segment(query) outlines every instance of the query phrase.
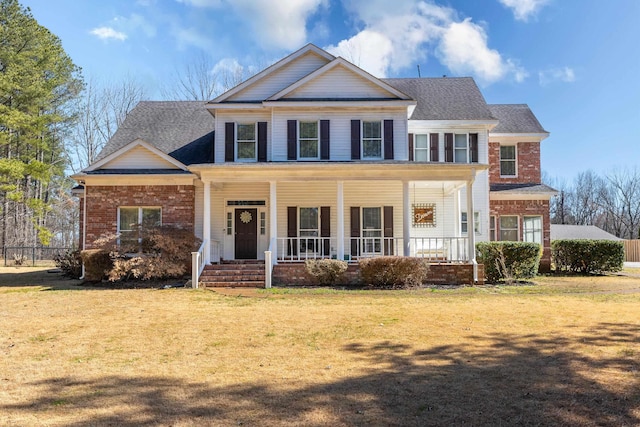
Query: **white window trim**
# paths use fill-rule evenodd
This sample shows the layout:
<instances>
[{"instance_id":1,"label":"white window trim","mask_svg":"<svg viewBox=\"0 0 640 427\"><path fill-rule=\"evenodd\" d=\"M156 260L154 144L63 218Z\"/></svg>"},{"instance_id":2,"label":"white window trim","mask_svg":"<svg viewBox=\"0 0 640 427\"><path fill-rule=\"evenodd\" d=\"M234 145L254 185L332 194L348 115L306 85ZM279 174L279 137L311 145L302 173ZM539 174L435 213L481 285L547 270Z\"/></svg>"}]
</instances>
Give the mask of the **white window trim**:
<instances>
[{"instance_id":1,"label":"white window trim","mask_svg":"<svg viewBox=\"0 0 640 427\"><path fill-rule=\"evenodd\" d=\"M132 206L126 205L128 206L118 206L117 213L117 232L118 236L117 243L120 244L120 235L122 231L120 227L121 221L120 222L121 216L121 209L138 209L138 220L137 224L142 225L143 217L143 209L158 209L160 212L160 226L162 226L163 216L163 211L161 206ZM138 243L141 243L142 239L141 237L138 237ZM134 231L132 230L124 230L127 231Z\"/></svg>"},{"instance_id":2,"label":"white window trim","mask_svg":"<svg viewBox=\"0 0 640 427\"><path fill-rule=\"evenodd\" d=\"M526 237L527 230L525 226L527 217L528 218L540 218L540 230L539 228L540 236L540 242L534 242L532 243L537 243L541 245L541 247L544 243L544 219L543 215L523 215L522 221L523 225L522 224L523 230L523 241L527 242ZM530 230L535 233L536 230Z\"/></svg>"},{"instance_id":3,"label":"white window trim","mask_svg":"<svg viewBox=\"0 0 640 427\"><path fill-rule=\"evenodd\" d=\"M361 139L360 143L361 159L364 160L380 160L384 159L384 124L383 120L372 119L370 120L361 120L360 125L361 129L360 130ZM365 157L364 153L365 151L364 145L365 140L364 131L364 122L372 123L370 122L376 122L380 124L380 156L376 157ZM366 138L366 140L374 140L378 138Z\"/></svg>"},{"instance_id":4,"label":"white window trim","mask_svg":"<svg viewBox=\"0 0 640 427\"><path fill-rule=\"evenodd\" d=\"M258 138L258 131L256 122L235 122L235 137L234 146L235 162L257 162ZM240 159L238 156L239 152L238 145L241 142L250 142L250 140L244 140L240 141L238 138L239 133L237 127L241 125L254 125L254 156L251 158L244 158Z\"/></svg>"},{"instance_id":5,"label":"white window trim","mask_svg":"<svg viewBox=\"0 0 640 427\"><path fill-rule=\"evenodd\" d=\"M498 165L500 172L500 178L518 178L518 148L517 144L500 144L499 149L499 160ZM514 161L514 171L515 171L514 175L502 175L502 159L501 148L504 146L513 146L515 155L513 160L511 159L506 159L509 161Z\"/></svg>"},{"instance_id":6,"label":"white window trim","mask_svg":"<svg viewBox=\"0 0 640 427\"><path fill-rule=\"evenodd\" d=\"M466 164L470 163L470 141L469 132L463 133L455 133L454 131L453 138L453 163ZM462 148L457 148L456 145L456 136L459 135L465 135L466 139L465 150L465 159L467 159L463 162L456 162L456 153L458 150L462 151Z\"/></svg>"},{"instance_id":7,"label":"white window trim","mask_svg":"<svg viewBox=\"0 0 640 427\"><path fill-rule=\"evenodd\" d=\"M496 237L497 237L499 241L503 241L501 237L502 237L502 225L501 218L506 217L515 217L517 220L517 240L513 240L516 241L521 241L521 225L520 216L518 215L502 215L498 217L499 227L499 232ZM508 229L511 230L513 229Z\"/></svg>"},{"instance_id":8,"label":"white window trim","mask_svg":"<svg viewBox=\"0 0 640 427\"><path fill-rule=\"evenodd\" d=\"M313 121L315 120L297 120L297 146L298 160L320 160L321 155L320 153L321 149L320 132L320 120ZM316 157L302 157L301 154L302 153L301 144L302 139L301 136L300 126L303 122L307 123L311 123L316 122L316 132L317 148ZM312 139L306 138L304 140L310 140Z\"/></svg>"},{"instance_id":9,"label":"white window trim","mask_svg":"<svg viewBox=\"0 0 640 427\"><path fill-rule=\"evenodd\" d=\"M426 153L426 162L431 162L431 140L430 135L436 132L428 132L426 133L419 133L414 134L413 153L413 157L414 161L419 161L417 154L418 150L425 151ZM427 144L426 143L426 148L417 148L417 136L425 136Z\"/></svg>"},{"instance_id":10,"label":"white window trim","mask_svg":"<svg viewBox=\"0 0 640 427\"><path fill-rule=\"evenodd\" d=\"M474 230L476 235L482 234L481 233L481 229L480 212L478 211L474 211ZM461 211L460 214L461 214L460 219L460 226L461 234L463 233L467 233L466 231L462 231L462 226L463 222L462 219L462 215L468 213L465 211ZM468 229L468 214L467 217L467 222L466 220L467 227L467 231Z\"/></svg>"}]
</instances>

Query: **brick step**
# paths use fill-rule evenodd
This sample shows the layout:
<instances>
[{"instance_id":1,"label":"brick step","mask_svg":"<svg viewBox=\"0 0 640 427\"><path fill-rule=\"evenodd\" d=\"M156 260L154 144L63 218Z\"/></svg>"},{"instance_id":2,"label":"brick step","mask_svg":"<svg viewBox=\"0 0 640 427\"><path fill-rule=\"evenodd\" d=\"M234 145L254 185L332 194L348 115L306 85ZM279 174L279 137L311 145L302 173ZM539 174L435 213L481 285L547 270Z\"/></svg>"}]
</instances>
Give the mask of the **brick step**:
<instances>
[{"instance_id":1,"label":"brick step","mask_svg":"<svg viewBox=\"0 0 640 427\"><path fill-rule=\"evenodd\" d=\"M265 285L264 281L241 281L221 282L215 281L217 282L210 282L202 281L200 285L204 288L229 287L246 287L263 288Z\"/></svg>"},{"instance_id":2,"label":"brick step","mask_svg":"<svg viewBox=\"0 0 640 427\"><path fill-rule=\"evenodd\" d=\"M260 264L229 264L209 265L205 266L204 271L210 271L231 270L236 270L259 271L265 269L264 263Z\"/></svg>"},{"instance_id":3,"label":"brick step","mask_svg":"<svg viewBox=\"0 0 640 427\"><path fill-rule=\"evenodd\" d=\"M211 282L216 281L265 281L265 275L243 274L232 275L224 274L209 274L207 275L201 275L200 278L201 281L207 281Z\"/></svg>"}]
</instances>

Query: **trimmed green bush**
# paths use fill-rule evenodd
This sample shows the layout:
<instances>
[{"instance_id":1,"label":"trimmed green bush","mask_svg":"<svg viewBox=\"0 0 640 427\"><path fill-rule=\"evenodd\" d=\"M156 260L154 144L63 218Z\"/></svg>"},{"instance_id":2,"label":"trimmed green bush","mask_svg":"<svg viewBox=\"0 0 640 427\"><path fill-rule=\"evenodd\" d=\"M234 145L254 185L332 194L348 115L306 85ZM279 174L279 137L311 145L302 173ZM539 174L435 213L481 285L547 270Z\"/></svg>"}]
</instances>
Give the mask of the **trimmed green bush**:
<instances>
[{"instance_id":1,"label":"trimmed green bush","mask_svg":"<svg viewBox=\"0 0 640 427\"><path fill-rule=\"evenodd\" d=\"M574 240L556 240L552 242L552 259L557 271L587 274L592 273L600 273L610 271L621 271L624 261L624 245L621 241L577 239Z\"/></svg>"},{"instance_id":2,"label":"trimmed green bush","mask_svg":"<svg viewBox=\"0 0 640 427\"><path fill-rule=\"evenodd\" d=\"M82 250L80 255L85 268L84 280L90 282L98 282L103 280L107 276L109 271L114 267L108 251L101 249Z\"/></svg>"},{"instance_id":3,"label":"trimmed green bush","mask_svg":"<svg viewBox=\"0 0 640 427\"><path fill-rule=\"evenodd\" d=\"M484 264L486 278L489 283L496 283L502 281L511 282L514 280L525 279L533 277L537 274L542 251L540 245L536 243L522 242L478 242L476 247L478 262Z\"/></svg>"},{"instance_id":4,"label":"trimmed green bush","mask_svg":"<svg viewBox=\"0 0 640 427\"><path fill-rule=\"evenodd\" d=\"M334 285L338 283L342 276L346 271L348 267L347 262L339 260L329 259L321 259L317 260L305 260L305 266L306 270L309 275L314 278L316 284L323 285Z\"/></svg>"},{"instance_id":5,"label":"trimmed green bush","mask_svg":"<svg viewBox=\"0 0 640 427\"><path fill-rule=\"evenodd\" d=\"M390 256L385 257L367 258L359 261L360 271L364 284L375 288L388 289L408 289L422 286L428 275L429 265L424 259L412 257Z\"/></svg>"}]
</instances>

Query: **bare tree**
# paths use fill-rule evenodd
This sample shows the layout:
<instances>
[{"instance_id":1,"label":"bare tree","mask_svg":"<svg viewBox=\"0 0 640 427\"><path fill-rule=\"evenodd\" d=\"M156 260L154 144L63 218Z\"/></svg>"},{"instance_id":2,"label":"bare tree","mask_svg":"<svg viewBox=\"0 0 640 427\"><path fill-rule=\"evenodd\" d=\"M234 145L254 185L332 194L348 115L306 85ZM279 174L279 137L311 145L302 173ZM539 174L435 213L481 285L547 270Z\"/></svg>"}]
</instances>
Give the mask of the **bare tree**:
<instances>
[{"instance_id":1,"label":"bare tree","mask_svg":"<svg viewBox=\"0 0 640 427\"><path fill-rule=\"evenodd\" d=\"M94 79L88 82L82 95L78 102L77 111L77 123L71 131L71 137L73 144L74 150L69 153L71 167L73 171L78 171L93 163L101 150L123 121L128 113L142 100L146 98L146 91L143 85L131 77L127 76L120 82L104 84L98 84Z\"/></svg>"},{"instance_id":2,"label":"bare tree","mask_svg":"<svg viewBox=\"0 0 640 427\"><path fill-rule=\"evenodd\" d=\"M602 178L598 176L595 172L588 170L588 171L580 173L574 181L573 199L572 207L570 211L577 225L596 225L597 221L603 214L602 205L599 199L600 195L605 184Z\"/></svg>"},{"instance_id":3,"label":"bare tree","mask_svg":"<svg viewBox=\"0 0 640 427\"><path fill-rule=\"evenodd\" d=\"M637 167L632 169L618 169L606 175L605 181L606 183L600 194L600 203L606 217L605 229L613 233L619 237L629 239L636 239L640 237L640 171Z\"/></svg>"}]
</instances>

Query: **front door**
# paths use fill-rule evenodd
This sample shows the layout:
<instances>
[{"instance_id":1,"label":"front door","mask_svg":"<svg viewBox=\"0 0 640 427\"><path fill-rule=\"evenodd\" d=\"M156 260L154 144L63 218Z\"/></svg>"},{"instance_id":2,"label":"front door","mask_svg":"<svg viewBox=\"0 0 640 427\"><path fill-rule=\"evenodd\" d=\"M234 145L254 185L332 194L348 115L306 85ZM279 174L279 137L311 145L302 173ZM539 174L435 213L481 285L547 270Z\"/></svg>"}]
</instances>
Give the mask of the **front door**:
<instances>
[{"instance_id":1,"label":"front door","mask_svg":"<svg viewBox=\"0 0 640 427\"><path fill-rule=\"evenodd\" d=\"M257 209L252 209L240 208L235 210L235 259L257 259Z\"/></svg>"}]
</instances>

